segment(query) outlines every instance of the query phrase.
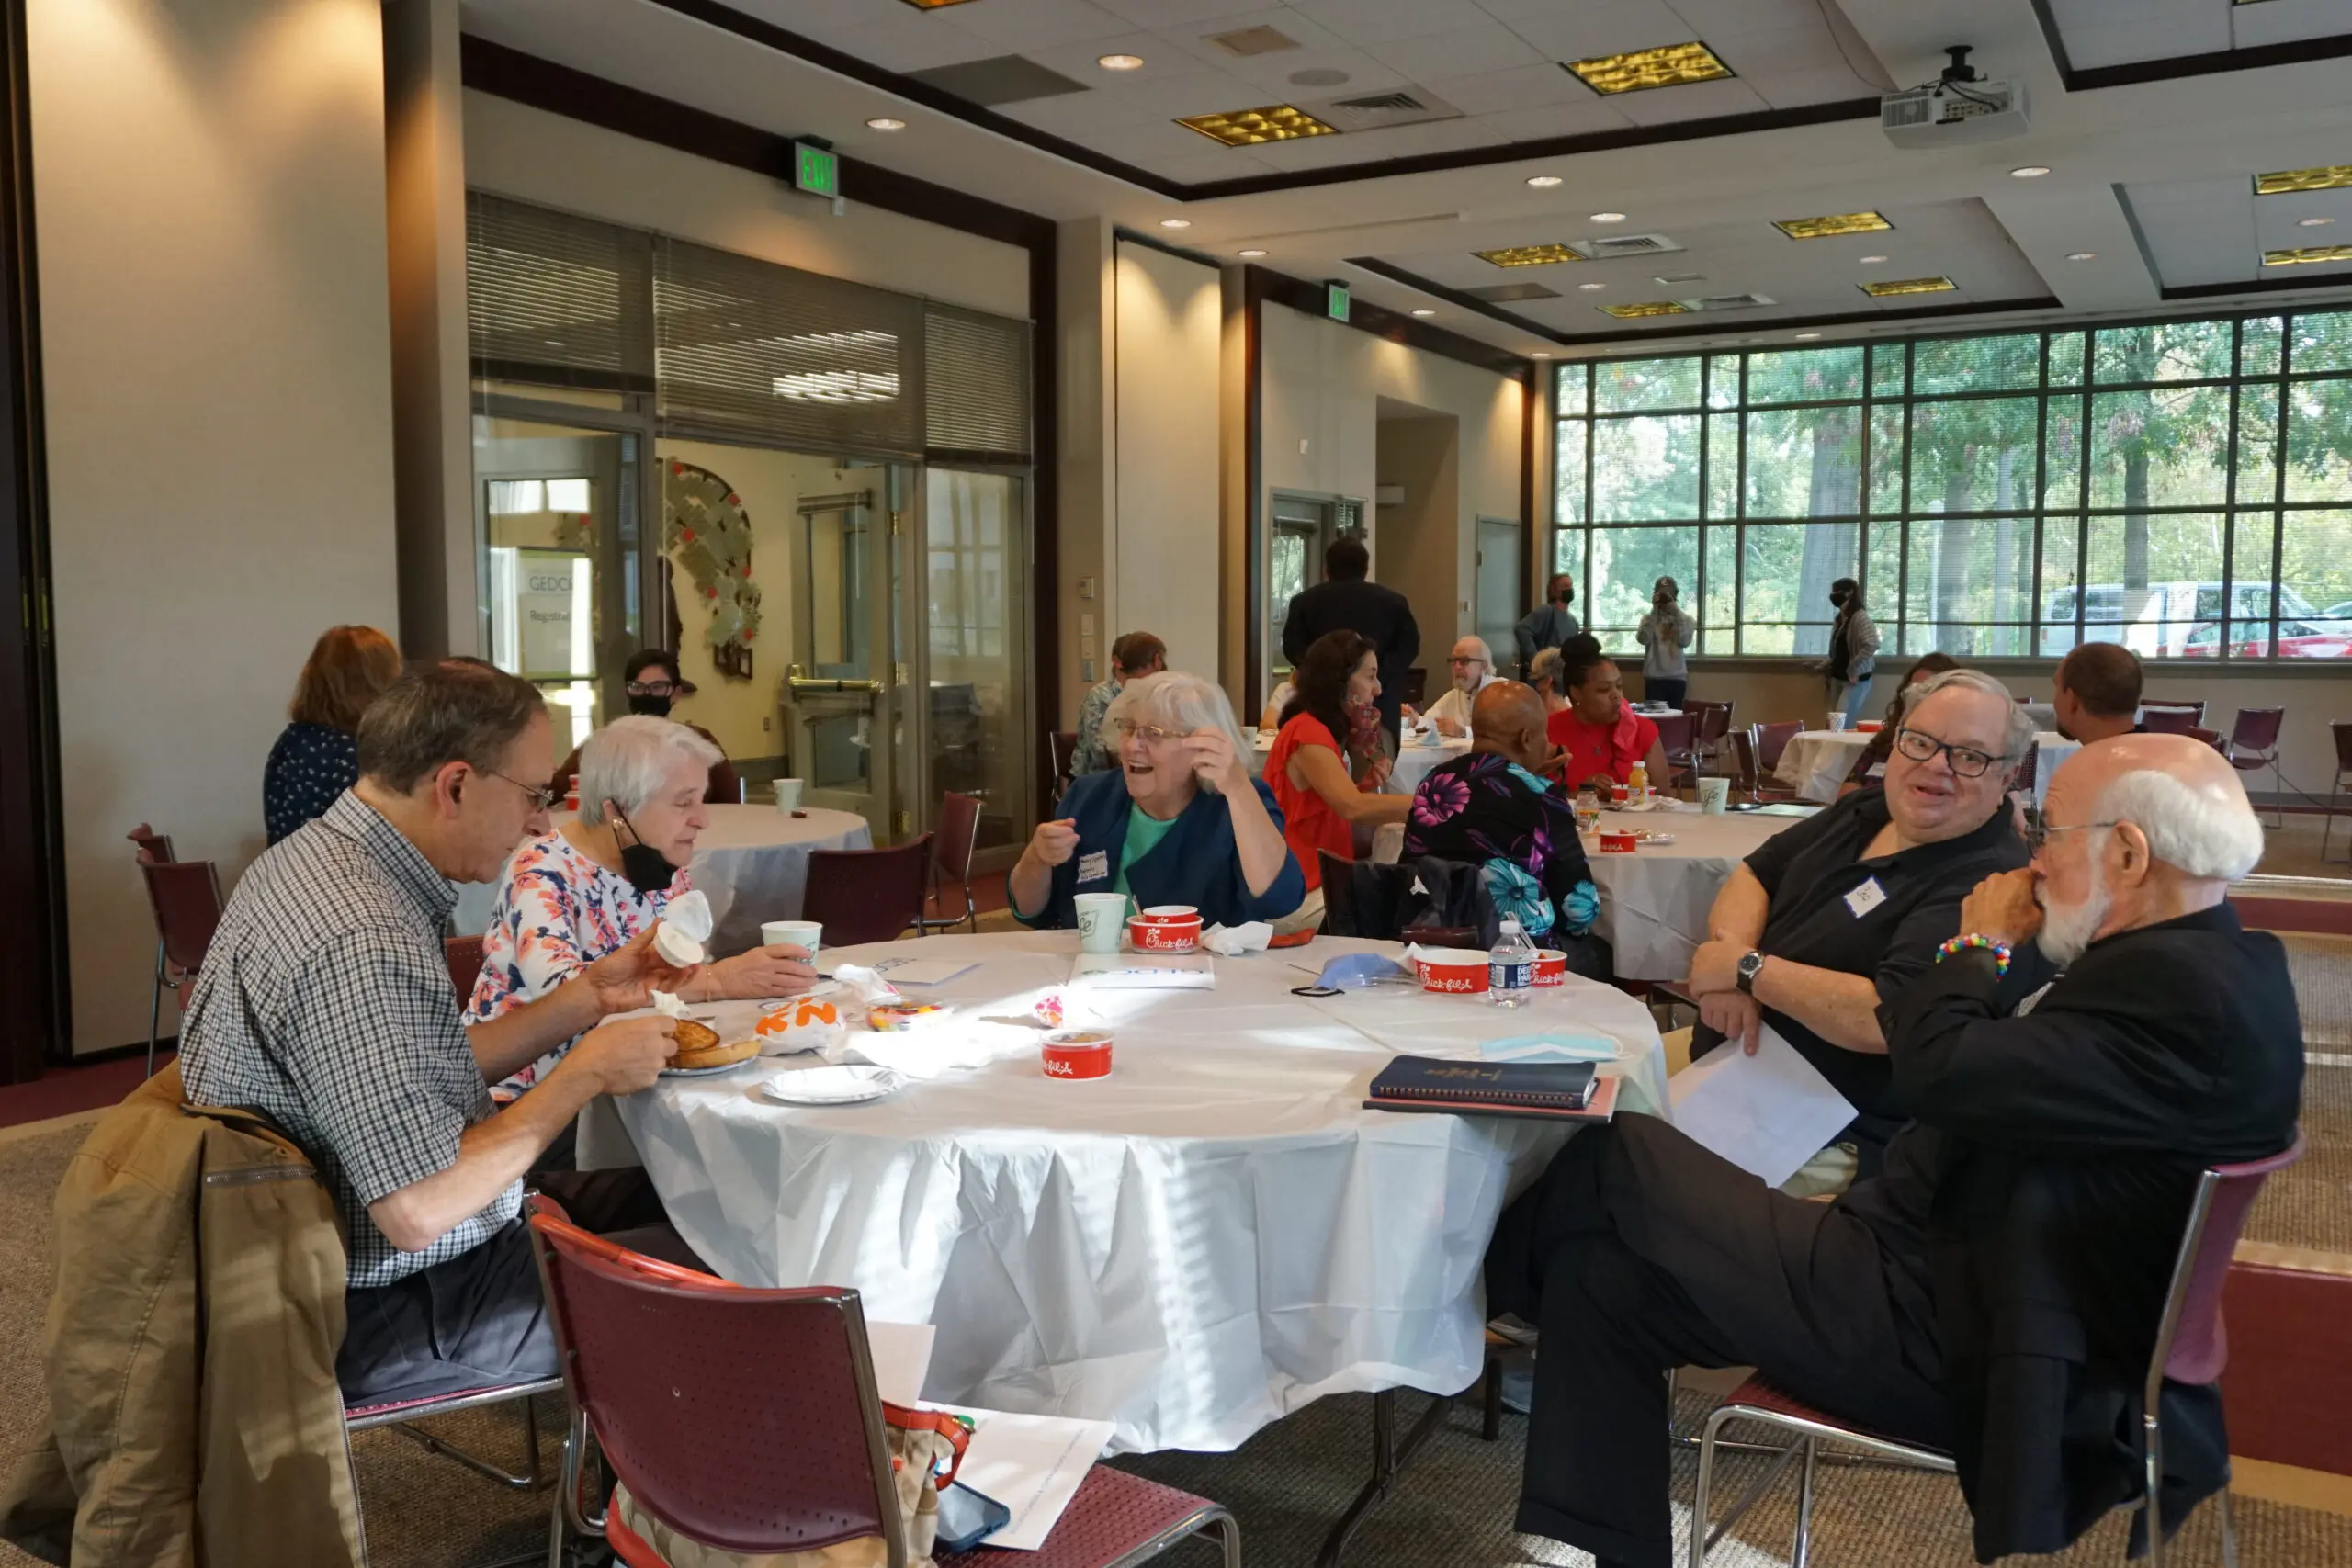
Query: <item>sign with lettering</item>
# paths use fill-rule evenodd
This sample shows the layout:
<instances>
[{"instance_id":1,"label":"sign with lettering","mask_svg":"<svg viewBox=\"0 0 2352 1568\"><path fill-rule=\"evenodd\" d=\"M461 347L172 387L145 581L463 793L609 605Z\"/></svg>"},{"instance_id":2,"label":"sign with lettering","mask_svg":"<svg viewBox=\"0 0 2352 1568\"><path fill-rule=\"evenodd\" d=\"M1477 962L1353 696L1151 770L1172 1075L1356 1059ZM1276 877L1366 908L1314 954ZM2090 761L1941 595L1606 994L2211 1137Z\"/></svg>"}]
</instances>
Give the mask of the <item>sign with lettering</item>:
<instances>
[{"instance_id":1,"label":"sign with lettering","mask_svg":"<svg viewBox=\"0 0 2352 1568\"><path fill-rule=\"evenodd\" d=\"M592 561L585 556L548 550L518 549L514 578L514 606L520 672L536 679L594 673L591 584Z\"/></svg>"}]
</instances>

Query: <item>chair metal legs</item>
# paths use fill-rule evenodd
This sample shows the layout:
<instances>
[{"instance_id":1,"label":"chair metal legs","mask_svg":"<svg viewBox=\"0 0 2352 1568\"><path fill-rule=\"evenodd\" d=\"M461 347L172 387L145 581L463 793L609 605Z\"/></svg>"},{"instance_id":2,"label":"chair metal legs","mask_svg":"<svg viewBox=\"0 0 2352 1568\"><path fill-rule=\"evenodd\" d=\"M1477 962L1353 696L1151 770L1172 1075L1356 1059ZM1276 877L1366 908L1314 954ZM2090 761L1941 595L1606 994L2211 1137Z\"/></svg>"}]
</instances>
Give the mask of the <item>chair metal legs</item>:
<instances>
[{"instance_id":1,"label":"chair metal legs","mask_svg":"<svg viewBox=\"0 0 2352 1568\"><path fill-rule=\"evenodd\" d=\"M2163 1471L2160 1427L2155 1412L2143 1415L2143 1507L2148 1546L2148 1568L2163 1568L2165 1552L2159 1501Z\"/></svg>"},{"instance_id":2,"label":"chair metal legs","mask_svg":"<svg viewBox=\"0 0 2352 1568\"><path fill-rule=\"evenodd\" d=\"M2222 1541L2222 1561L2225 1568L2238 1568L2238 1551L2228 1487L2226 1483L2216 1496Z\"/></svg>"},{"instance_id":3,"label":"chair metal legs","mask_svg":"<svg viewBox=\"0 0 2352 1568\"><path fill-rule=\"evenodd\" d=\"M1800 1496L1791 1568L1807 1568L1810 1545L1810 1526L1814 1502L1817 1449L1817 1439L1807 1438L1803 1444Z\"/></svg>"},{"instance_id":4,"label":"chair metal legs","mask_svg":"<svg viewBox=\"0 0 2352 1568\"><path fill-rule=\"evenodd\" d=\"M527 1455L526 1467L521 1473L510 1472L485 1460L406 1423L392 1424L394 1429L431 1452L452 1460L503 1486L518 1491L535 1491L545 1483L539 1459L539 1434L533 1400L526 1398L520 1401Z\"/></svg>"}]
</instances>

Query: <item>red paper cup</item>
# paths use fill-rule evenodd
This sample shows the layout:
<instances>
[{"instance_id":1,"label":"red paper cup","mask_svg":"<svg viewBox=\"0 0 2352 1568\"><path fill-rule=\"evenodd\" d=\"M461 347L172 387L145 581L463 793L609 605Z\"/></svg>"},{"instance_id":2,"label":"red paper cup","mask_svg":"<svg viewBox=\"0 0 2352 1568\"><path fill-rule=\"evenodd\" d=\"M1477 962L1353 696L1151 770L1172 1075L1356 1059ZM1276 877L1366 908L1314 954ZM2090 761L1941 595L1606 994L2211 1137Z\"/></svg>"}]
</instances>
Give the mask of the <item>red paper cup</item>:
<instances>
[{"instance_id":1,"label":"red paper cup","mask_svg":"<svg viewBox=\"0 0 2352 1568\"><path fill-rule=\"evenodd\" d=\"M1533 984L1538 987L1556 987L1564 984L1566 968L1566 953L1555 950L1538 950L1534 970Z\"/></svg>"},{"instance_id":2,"label":"red paper cup","mask_svg":"<svg viewBox=\"0 0 2352 1568\"><path fill-rule=\"evenodd\" d=\"M1415 965L1424 991L1443 994L1485 994L1489 988L1488 956L1481 953L1464 952L1459 953L1417 954Z\"/></svg>"},{"instance_id":3,"label":"red paper cup","mask_svg":"<svg viewBox=\"0 0 2352 1568\"><path fill-rule=\"evenodd\" d=\"M1873 734L1882 730L1883 727L1883 720L1863 720L1855 727L1859 733Z\"/></svg>"},{"instance_id":4,"label":"red paper cup","mask_svg":"<svg viewBox=\"0 0 2352 1568\"><path fill-rule=\"evenodd\" d=\"M1042 1064L1045 1077L1069 1080L1101 1078L1109 1076L1112 1065L1113 1036L1107 1032L1090 1030L1069 1030L1048 1033L1042 1045Z\"/></svg>"},{"instance_id":5,"label":"red paper cup","mask_svg":"<svg viewBox=\"0 0 2352 1568\"><path fill-rule=\"evenodd\" d=\"M1600 836L1600 848L1603 852L1621 853L1632 853L1637 849L1638 840L1634 833L1625 832L1604 831Z\"/></svg>"},{"instance_id":6,"label":"red paper cup","mask_svg":"<svg viewBox=\"0 0 2352 1568\"><path fill-rule=\"evenodd\" d=\"M1131 945L1138 952L1183 953L1195 950L1203 927L1201 918L1196 913L1188 919L1154 921L1142 916L1130 918L1128 931Z\"/></svg>"},{"instance_id":7,"label":"red paper cup","mask_svg":"<svg viewBox=\"0 0 2352 1568\"><path fill-rule=\"evenodd\" d=\"M1167 924L1201 923L1198 908L1189 906L1155 906L1142 910L1134 919L1148 924Z\"/></svg>"},{"instance_id":8,"label":"red paper cup","mask_svg":"<svg viewBox=\"0 0 2352 1568\"><path fill-rule=\"evenodd\" d=\"M1622 784L1612 785L1611 796L1612 804L1623 806L1632 798L1629 786Z\"/></svg>"}]
</instances>

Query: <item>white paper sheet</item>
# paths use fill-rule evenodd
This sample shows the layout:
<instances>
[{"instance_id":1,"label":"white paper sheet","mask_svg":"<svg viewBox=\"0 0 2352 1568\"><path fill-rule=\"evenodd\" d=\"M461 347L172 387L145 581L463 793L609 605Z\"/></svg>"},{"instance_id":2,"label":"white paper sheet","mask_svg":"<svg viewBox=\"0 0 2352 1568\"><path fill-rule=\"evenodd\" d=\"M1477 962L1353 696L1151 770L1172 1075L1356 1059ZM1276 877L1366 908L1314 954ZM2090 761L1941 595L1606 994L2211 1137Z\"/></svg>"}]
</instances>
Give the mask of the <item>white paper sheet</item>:
<instances>
[{"instance_id":1,"label":"white paper sheet","mask_svg":"<svg viewBox=\"0 0 2352 1568\"><path fill-rule=\"evenodd\" d=\"M879 1397L886 1402L910 1408L920 1404L922 1386L931 1359L935 1332L933 1325L868 1321L865 1325Z\"/></svg>"},{"instance_id":2,"label":"white paper sheet","mask_svg":"<svg viewBox=\"0 0 2352 1568\"><path fill-rule=\"evenodd\" d=\"M1112 1423L943 1406L973 1418L978 1426L957 1472L958 1482L1004 1505L1012 1517L1007 1527L986 1540L987 1547L1031 1551L1041 1548L1112 1435Z\"/></svg>"},{"instance_id":3,"label":"white paper sheet","mask_svg":"<svg viewBox=\"0 0 2352 1568\"><path fill-rule=\"evenodd\" d=\"M913 959L885 959L875 964L874 969L894 986L912 985L924 986L942 984L963 975L978 966L975 961L958 962L952 960Z\"/></svg>"},{"instance_id":4,"label":"white paper sheet","mask_svg":"<svg viewBox=\"0 0 2352 1568\"><path fill-rule=\"evenodd\" d=\"M1198 952L1187 953L1080 953L1073 964L1070 978L1072 986L1091 988L1215 989L1216 976L1209 955Z\"/></svg>"},{"instance_id":5,"label":"white paper sheet","mask_svg":"<svg viewBox=\"0 0 2352 1568\"><path fill-rule=\"evenodd\" d=\"M1855 1109L1785 1040L1768 1025L1761 1029L1757 1055L1747 1055L1736 1040L1729 1041L1672 1077L1668 1085L1674 1123L1697 1142L1775 1187L1786 1181L1854 1118Z\"/></svg>"}]
</instances>

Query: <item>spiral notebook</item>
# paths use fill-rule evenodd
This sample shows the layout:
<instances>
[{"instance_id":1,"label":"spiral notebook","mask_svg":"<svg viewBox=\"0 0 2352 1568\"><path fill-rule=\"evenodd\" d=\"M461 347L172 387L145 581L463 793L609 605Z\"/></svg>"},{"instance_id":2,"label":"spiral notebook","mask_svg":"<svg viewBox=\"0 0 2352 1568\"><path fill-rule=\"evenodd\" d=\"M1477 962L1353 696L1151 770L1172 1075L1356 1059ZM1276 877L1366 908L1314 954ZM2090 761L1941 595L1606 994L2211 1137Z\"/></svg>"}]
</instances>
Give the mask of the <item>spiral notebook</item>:
<instances>
[{"instance_id":1,"label":"spiral notebook","mask_svg":"<svg viewBox=\"0 0 2352 1568\"><path fill-rule=\"evenodd\" d=\"M1374 1078L1365 1108L1397 1111L1502 1115L1553 1120L1606 1121L1613 1114L1618 1080L1599 1077L1592 1062L1514 1062L1464 1061L1403 1055L1394 1059Z\"/></svg>"}]
</instances>

